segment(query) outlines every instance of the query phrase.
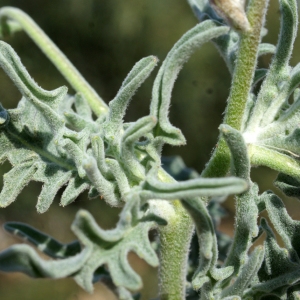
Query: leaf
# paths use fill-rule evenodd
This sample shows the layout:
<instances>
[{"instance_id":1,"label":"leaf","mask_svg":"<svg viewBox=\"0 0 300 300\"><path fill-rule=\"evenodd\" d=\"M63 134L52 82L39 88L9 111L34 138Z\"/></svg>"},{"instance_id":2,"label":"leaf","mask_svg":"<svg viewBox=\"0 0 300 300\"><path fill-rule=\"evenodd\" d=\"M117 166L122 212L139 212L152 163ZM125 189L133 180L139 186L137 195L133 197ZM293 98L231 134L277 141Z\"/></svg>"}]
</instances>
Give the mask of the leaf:
<instances>
[{"instance_id":1,"label":"leaf","mask_svg":"<svg viewBox=\"0 0 300 300\"><path fill-rule=\"evenodd\" d=\"M31 277L36 278L62 278L67 277L77 272L85 263L88 257L90 249L87 248L78 254L70 257L63 260L45 260L39 257L37 253L29 246L25 244L18 245L14 245L0 253L0 270L3 272L21 272Z\"/></svg>"},{"instance_id":2,"label":"leaf","mask_svg":"<svg viewBox=\"0 0 300 300\"><path fill-rule=\"evenodd\" d=\"M38 200L37 208L38 212L45 212L51 204L56 194L61 187L67 184L67 188L64 193L64 204L73 200L85 189L91 184L85 177L85 183L81 183L81 188L76 188L72 183L68 185L69 181L76 178L76 165L80 166L80 157L86 148L86 132L77 133L71 131L65 127L65 123L62 117L57 111L61 101L66 97L66 88L62 87L53 91L46 91L41 88L32 80L16 54L11 47L3 42L0 42L0 64L16 84L20 91L24 96L16 109L5 111L2 107L1 111L3 116L8 115L9 117L0 131L0 161L9 160L12 166L12 170L4 176L4 186L0 195L0 204L2 208L13 202L24 187L32 180L38 181L44 184ZM67 153L64 148L70 147L78 152L75 153ZM79 176L84 177L82 171Z\"/></svg>"},{"instance_id":3,"label":"leaf","mask_svg":"<svg viewBox=\"0 0 300 300\"><path fill-rule=\"evenodd\" d=\"M140 212L136 213L139 208L139 202L136 198L132 198L125 206L121 214L120 219L115 229L109 230L104 230L98 227L94 219L87 211L81 210L78 212L72 225L72 229L80 242L81 248L80 250L78 241L65 245L29 226L18 223L7 223L6 229L28 240L35 245L43 252L53 257L60 258L57 260L45 260L39 257L33 249L26 245L21 245L13 246L0 253L0 270L7 272L20 271L32 277L43 277L58 278L72 276L78 284L91 293L93 289L92 283L99 275L101 271L100 267L105 265L108 269L113 282L118 287L133 290L138 290L142 285L140 277L131 267L128 261L127 256L130 251L134 252L152 266L158 266L158 259L154 250L152 248L148 236L149 231L157 226L152 217L147 217L151 210L144 213Z\"/></svg>"},{"instance_id":4,"label":"leaf","mask_svg":"<svg viewBox=\"0 0 300 300\"><path fill-rule=\"evenodd\" d=\"M216 262L217 258L217 244L215 232L213 224L205 205L199 198L182 201L183 206L185 207L193 219L195 223L199 244L199 263L198 267L193 276L192 283L194 289L198 290L202 287L204 283L210 281L209 274L209 270L213 268Z\"/></svg>"},{"instance_id":5,"label":"leaf","mask_svg":"<svg viewBox=\"0 0 300 300\"><path fill-rule=\"evenodd\" d=\"M17 108L9 111L0 106L0 162L7 160L11 163L12 169L4 178L4 186L0 196L0 206L4 207L13 202L24 187L32 180L42 182L43 186L37 204L37 210L41 213L48 209L59 189L66 186L61 199L61 205L65 206L75 200L86 188L90 190L89 195L102 195L107 203L113 206L119 206L122 202L123 197L130 188L129 181L136 184L145 177L145 168L141 163L137 152L138 140L145 135L152 134L152 130L156 123L155 117L151 116L142 118L131 126L123 128L122 120L108 119L106 123L104 119L93 120L91 110L85 99L79 93L74 97L67 96L65 87L50 91L45 91L36 84L25 69L17 55L11 47L0 41L0 64L16 84L23 96ZM121 89L115 100L111 105L115 115L117 106L124 112L128 101L140 84L144 81L156 64L156 58L148 57L139 62L125 80ZM157 152L153 145L148 145L146 151L146 159L151 160L155 155L156 165L160 163ZM113 139L106 138L107 128L115 129Z\"/></svg>"},{"instance_id":6,"label":"leaf","mask_svg":"<svg viewBox=\"0 0 300 300\"><path fill-rule=\"evenodd\" d=\"M258 95L257 100L248 128L249 131L256 131L258 127L266 126L276 115L282 104L282 100L277 98L281 91L284 83L289 81L290 71L288 65L291 55L294 42L296 36L298 19L297 14L297 5L295 0L280 0L281 18L281 26L280 33L275 55L273 57L269 71L263 83L260 91ZM285 100L285 94L288 94L288 87L286 91L282 97L284 103Z\"/></svg>"},{"instance_id":7,"label":"leaf","mask_svg":"<svg viewBox=\"0 0 300 300\"><path fill-rule=\"evenodd\" d=\"M258 225L257 227L258 209L256 203L256 199L258 196L258 189L257 185L252 183L252 185L250 189L244 193L236 197L236 213L235 228L235 232L232 245L224 265L234 267L233 277L239 275L244 266L247 262L248 258L248 252L252 244L252 240L258 235Z\"/></svg>"},{"instance_id":8,"label":"leaf","mask_svg":"<svg viewBox=\"0 0 300 300\"><path fill-rule=\"evenodd\" d=\"M147 116L142 118L141 118L133 124L127 128L123 135L122 139L121 148L121 160L123 163L123 168L127 170L128 174L131 174L133 179L137 179L141 180L145 178L146 173L145 172L145 168L139 163L138 159L134 154L133 147L134 149L134 143L142 137L146 135L147 133L151 132L157 123L157 119L152 116Z\"/></svg>"},{"instance_id":9,"label":"leaf","mask_svg":"<svg viewBox=\"0 0 300 300\"><path fill-rule=\"evenodd\" d=\"M148 199L163 199L167 200L184 199L202 196L208 197L215 196L222 196L230 194L240 193L244 191L248 188L247 182L242 179L234 177L220 178L201 178L191 179L186 181L173 183L165 183L161 181L156 178L156 168L155 165L149 173L147 178L145 182L142 186L142 190L140 193L141 199L145 200Z\"/></svg>"},{"instance_id":10,"label":"leaf","mask_svg":"<svg viewBox=\"0 0 300 300\"><path fill-rule=\"evenodd\" d=\"M276 48L273 44L265 43L261 43L259 46L258 52L258 56L261 56L267 54L274 54L276 52Z\"/></svg>"},{"instance_id":11,"label":"leaf","mask_svg":"<svg viewBox=\"0 0 300 300\"><path fill-rule=\"evenodd\" d=\"M122 125L123 118L125 114L126 109L129 102L136 91L143 82L150 74L158 62L157 58L153 56L148 57L144 58L137 62L125 79L117 95L109 104L110 111L108 117L107 123L104 123L104 126L107 126L107 131L106 135L114 135L118 133L120 128Z\"/></svg>"},{"instance_id":12,"label":"leaf","mask_svg":"<svg viewBox=\"0 0 300 300\"><path fill-rule=\"evenodd\" d=\"M193 288L198 291L201 287L201 292L204 285L212 280L218 281L222 281L231 275L233 271L233 267L217 268L216 266L218 257L217 236L214 227L212 219L209 214L205 205L198 197L193 199L188 199L182 202L183 205L187 210L195 223L199 246L199 263L197 269L193 275L192 284Z\"/></svg>"},{"instance_id":13,"label":"leaf","mask_svg":"<svg viewBox=\"0 0 300 300\"><path fill-rule=\"evenodd\" d=\"M240 273L235 282L230 286L222 291L222 297L233 296L242 296L246 289L251 283L254 277L256 276L259 269L262 263L264 256L264 249L262 246L258 246L254 250L246 264L242 268Z\"/></svg>"},{"instance_id":14,"label":"leaf","mask_svg":"<svg viewBox=\"0 0 300 300\"><path fill-rule=\"evenodd\" d=\"M300 199L300 181L288 175L281 173L279 173L274 183L274 185L278 188L285 194L290 197L295 197L299 199Z\"/></svg>"},{"instance_id":15,"label":"leaf","mask_svg":"<svg viewBox=\"0 0 300 300\"><path fill-rule=\"evenodd\" d=\"M63 244L59 242L53 238L26 224L17 222L8 222L4 224L4 229L9 232L36 246L41 251L53 258L66 258L77 254L82 250L78 241L74 241L68 244Z\"/></svg>"},{"instance_id":16,"label":"leaf","mask_svg":"<svg viewBox=\"0 0 300 300\"><path fill-rule=\"evenodd\" d=\"M250 161L248 155L248 151L243 137L241 133L237 130L226 124L219 125L220 132L222 133L225 140L230 150L231 154L232 169L231 174L244 179L250 182Z\"/></svg>"},{"instance_id":17,"label":"leaf","mask_svg":"<svg viewBox=\"0 0 300 300\"><path fill-rule=\"evenodd\" d=\"M179 72L183 65L194 51L206 42L228 32L228 27L218 27L211 21L206 21L200 24L199 24L189 31L177 42L169 53L159 71L154 83L152 94L152 98L150 112L158 121L154 133L155 138L162 143L167 143L173 145L181 145L185 143L185 140L180 130L171 125L168 118L168 113L173 86Z\"/></svg>"},{"instance_id":18,"label":"leaf","mask_svg":"<svg viewBox=\"0 0 300 300\"><path fill-rule=\"evenodd\" d=\"M271 279L284 275L287 273L295 271L299 269L299 264L291 261L287 249L279 247L276 240L275 236L268 224L266 220L263 217L261 220L261 225L263 229L267 234L267 237L265 243L265 257L264 262L260 271L258 274L260 282L264 282Z\"/></svg>"},{"instance_id":19,"label":"leaf","mask_svg":"<svg viewBox=\"0 0 300 300\"><path fill-rule=\"evenodd\" d=\"M300 251L300 221L293 220L289 215L285 209L284 205L279 197L273 194L271 197L267 198L265 203L267 212L272 223L278 233L281 237L284 243L290 254L293 261L299 261Z\"/></svg>"},{"instance_id":20,"label":"leaf","mask_svg":"<svg viewBox=\"0 0 300 300\"><path fill-rule=\"evenodd\" d=\"M266 233L267 233L267 237L264 243L265 251L265 257L262 265L258 273L259 282L254 284L246 293L246 295L254 297L259 297L271 295L276 295L281 298L286 296L287 290L291 283L291 279L297 272L299 278L299 263L292 262L289 256L287 249L279 247L279 246L271 229L268 225L266 220L263 217L261 220L261 225Z\"/></svg>"}]
</instances>

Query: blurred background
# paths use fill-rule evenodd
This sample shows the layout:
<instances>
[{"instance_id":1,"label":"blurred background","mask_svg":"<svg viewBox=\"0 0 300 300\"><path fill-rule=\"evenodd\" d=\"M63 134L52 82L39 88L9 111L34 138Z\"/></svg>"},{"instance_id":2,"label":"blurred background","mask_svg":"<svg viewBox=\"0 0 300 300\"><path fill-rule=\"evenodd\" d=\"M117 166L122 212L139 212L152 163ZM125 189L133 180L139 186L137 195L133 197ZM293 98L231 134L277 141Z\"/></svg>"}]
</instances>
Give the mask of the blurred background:
<instances>
[{"instance_id":1,"label":"blurred background","mask_svg":"<svg viewBox=\"0 0 300 300\"><path fill-rule=\"evenodd\" d=\"M125 1L115 0L26 0L0 0L0 6L16 6L30 15L66 55L106 102L110 101L116 94L123 80L134 64L143 57L156 54L161 63L173 45L186 31L196 25L197 21L185 0L129 0ZM207 44L194 54L182 70L175 85L170 112L171 122L182 130L187 140L187 145L179 148L165 147L163 155L181 155L187 166L201 172L217 140L219 127L229 92L231 78L222 59L211 44ZM0 223L7 221L18 221L28 223L64 242L68 242L75 238L69 228L75 215L79 208L84 208L92 212L100 225L104 228L112 228L118 219L118 210L112 209L98 200L87 200L86 193L73 204L65 208L59 207L59 195L49 211L42 215L36 213L35 206L41 187L40 183L30 183L14 203L7 208L0 210ZM79 300L88 299L116 299L102 284L95 284L96 291L94 295L87 294L70 279L56 280L32 280L20 274L0 274L0 298L5 300L18 299L22 295L22 300L57 299ZM21 32L5 39L16 51L30 74L41 87L49 90L68 84L25 33ZM141 87L132 100L125 121L131 121L148 114L152 84L158 69L157 67L152 75ZM134 267L144 278L143 300L154 298L157 292L156 270L149 267L134 255L129 255ZM0 69L0 101L6 109L16 107L21 95L4 72ZM266 26L269 32L264 41L275 44L278 36L279 22L279 13L277 1L271 1ZM253 169L253 179L259 183L261 190L270 189L276 174L264 168ZM221 226L222 230L232 235L234 206L232 199L224 204L229 213ZM18 241L0 230L0 250ZM300 217L295 208L296 200L287 200L286 204L294 219ZM298 37L291 65L295 65L300 59L300 41ZM4 163L0 168L0 189L2 185L2 175L10 169L9 163ZM270 56L260 58L259 66L268 67ZM75 92L69 86L69 94Z\"/></svg>"}]
</instances>

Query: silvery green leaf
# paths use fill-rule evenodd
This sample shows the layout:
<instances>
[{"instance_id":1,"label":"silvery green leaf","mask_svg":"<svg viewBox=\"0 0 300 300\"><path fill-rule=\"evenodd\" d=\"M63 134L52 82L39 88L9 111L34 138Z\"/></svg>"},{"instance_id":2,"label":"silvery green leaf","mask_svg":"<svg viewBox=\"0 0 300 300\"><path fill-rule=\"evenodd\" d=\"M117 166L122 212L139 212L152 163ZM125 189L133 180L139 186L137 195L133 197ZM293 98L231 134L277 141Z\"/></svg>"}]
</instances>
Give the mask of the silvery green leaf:
<instances>
[{"instance_id":1,"label":"silvery green leaf","mask_svg":"<svg viewBox=\"0 0 300 300\"><path fill-rule=\"evenodd\" d=\"M273 45L268 43L261 43L258 48L258 56L261 56L267 54L274 54L276 51L276 46Z\"/></svg>"},{"instance_id":2,"label":"silvery green leaf","mask_svg":"<svg viewBox=\"0 0 300 300\"><path fill-rule=\"evenodd\" d=\"M252 93L250 93L247 100L245 109L243 117L243 119L241 127L241 132L244 132L248 125L250 117L252 113L252 111L255 105L256 100L256 96ZM255 84L255 83L256 82L252 83Z\"/></svg>"},{"instance_id":3,"label":"silvery green leaf","mask_svg":"<svg viewBox=\"0 0 300 300\"><path fill-rule=\"evenodd\" d=\"M76 111L78 114L78 115L87 120L92 120L92 111L88 103L82 94L78 93L77 93L74 98L74 103Z\"/></svg>"},{"instance_id":4,"label":"silvery green leaf","mask_svg":"<svg viewBox=\"0 0 300 300\"><path fill-rule=\"evenodd\" d=\"M91 132L96 133L100 131L100 124L94 121L93 118L91 109L87 101L82 94L78 93L74 96L69 96L69 98L62 101L59 107L59 111L64 118L69 128L76 131L81 131L88 128ZM73 104L75 109L72 108Z\"/></svg>"},{"instance_id":5,"label":"silvery green leaf","mask_svg":"<svg viewBox=\"0 0 300 300\"><path fill-rule=\"evenodd\" d=\"M142 186L142 190L140 193L142 199L162 199L169 200L182 199L205 196L205 197L218 196L224 196L224 195L240 193L244 191L248 188L247 182L242 179L234 177L220 178L201 178L191 179L186 181L174 183L165 183L155 178L155 167L153 167L145 181Z\"/></svg>"},{"instance_id":6,"label":"silvery green leaf","mask_svg":"<svg viewBox=\"0 0 300 300\"><path fill-rule=\"evenodd\" d=\"M267 212L272 223L274 227L280 236L291 257L293 261L299 262L300 248L300 221L293 220L289 215L286 210L283 203L279 197L273 194L271 197L267 198L265 203Z\"/></svg>"},{"instance_id":7,"label":"silvery green leaf","mask_svg":"<svg viewBox=\"0 0 300 300\"><path fill-rule=\"evenodd\" d=\"M65 206L71 203L85 190L90 188L90 184L86 182L86 180L81 178L77 175L76 175L70 179L61 197L60 205Z\"/></svg>"},{"instance_id":8,"label":"silvery green leaf","mask_svg":"<svg viewBox=\"0 0 300 300\"><path fill-rule=\"evenodd\" d=\"M292 262L289 256L287 249L280 247L277 242L274 234L266 221L263 217L261 220L261 225L266 233L267 233L267 237L264 243L265 245L265 258L262 266L258 274L260 282L265 282L272 279L283 276L287 273L293 272L299 270L299 263Z\"/></svg>"},{"instance_id":9,"label":"silvery green leaf","mask_svg":"<svg viewBox=\"0 0 300 300\"><path fill-rule=\"evenodd\" d=\"M87 260L91 250L87 248L78 254L69 257L65 259L59 260L45 260L40 257L35 250L29 246L25 244L21 244L12 246L5 250L0 253L0 270L3 272L21 272L26 274L31 277L36 278L62 278L67 277L79 271Z\"/></svg>"},{"instance_id":10,"label":"silvery green leaf","mask_svg":"<svg viewBox=\"0 0 300 300\"><path fill-rule=\"evenodd\" d=\"M18 165L20 166L15 167L3 176L3 188L0 194L0 201L2 207L8 206L12 202L13 202L18 195L29 182L33 176L37 169L38 168L30 163L25 163Z\"/></svg>"},{"instance_id":11,"label":"silvery green leaf","mask_svg":"<svg viewBox=\"0 0 300 300\"><path fill-rule=\"evenodd\" d=\"M246 263L248 259L248 251L252 244L252 239L256 237L258 234L257 217L258 219L258 209L256 205L256 200L258 192L258 188L257 185L252 183L251 188L247 191L240 195L236 196L236 213L235 228L235 232L232 245L225 262L225 266L234 266L234 271L232 276L238 276Z\"/></svg>"},{"instance_id":12,"label":"silvery green leaf","mask_svg":"<svg viewBox=\"0 0 300 300\"><path fill-rule=\"evenodd\" d=\"M111 206L119 206L121 202L117 194L117 188L115 184L116 183L111 182L104 177L99 170L97 166L97 163L94 157L90 156L89 156L82 161L82 166L87 176L93 185L97 190Z\"/></svg>"},{"instance_id":13,"label":"silvery green leaf","mask_svg":"<svg viewBox=\"0 0 300 300\"><path fill-rule=\"evenodd\" d=\"M75 277L76 282L88 291L92 290L92 284L93 274L97 268L106 263L115 285L124 287L132 290L136 290L140 288L142 283L140 278L128 263L127 256L130 251L134 251L149 264L153 266L158 266L158 261L157 257L148 240L148 232L151 228L155 227L155 223L151 222L140 223L134 227L125 229L119 228L112 231L105 232L98 227L95 222L87 212L80 211L77 216L72 226L72 228L83 244L89 249L93 249L91 254L83 267Z\"/></svg>"},{"instance_id":14,"label":"silvery green leaf","mask_svg":"<svg viewBox=\"0 0 300 300\"><path fill-rule=\"evenodd\" d=\"M120 300L133 300L141 298L139 297L137 298L132 296L132 294L126 289L122 287L118 287L117 289L118 295Z\"/></svg>"},{"instance_id":15,"label":"silvery green leaf","mask_svg":"<svg viewBox=\"0 0 300 300\"><path fill-rule=\"evenodd\" d=\"M274 183L274 185L278 188L285 194L290 197L295 197L299 199L300 197L300 183L297 179L285 174L281 173L279 173Z\"/></svg>"},{"instance_id":16,"label":"silvery green leaf","mask_svg":"<svg viewBox=\"0 0 300 300\"><path fill-rule=\"evenodd\" d=\"M217 251L217 244L215 232L214 228L213 223L206 208L204 203L198 198L192 198L186 200L182 202L183 205L187 210L193 219L195 223L199 244L199 264L197 269L193 276L192 284L194 289L198 290L202 287L204 283L210 280L210 276L209 271L214 268L215 262L216 264L218 254Z\"/></svg>"},{"instance_id":17,"label":"silvery green leaf","mask_svg":"<svg viewBox=\"0 0 300 300\"><path fill-rule=\"evenodd\" d=\"M219 125L219 129L223 136L230 150L231 154L231 159L232 169L231 174L246 180L250 180L250 159L249 161L247 146L241 133L237 130L225 124Z\"/></svg>"},{"instance_id":18,"label":"silvery green leaf","mask_svg":"<svg viewBox=\"0 0 300 300\"><path fill-rule=\"evenodd\" d=\"M122 197L128 192L130 191L130 186L129 181L125 172L122 168L118 161L111 159L106 159L106 163L110 171L113 175L118 185L118 188Z\"/></svg>"},{"instance_id":19,"label":"silvery green leaf","mask_svg":"<svg viewBox=\"0 0 300 300\"><path fill-rule=\"evenodd\" d=\"M289 94L290 94L299 86L300 82L300 64L297 64L292 70L290 76L291 77L289 81Z\"/></svg>"},{"instance_id":20,"label":"silvery green leaf","mask_svg":"<svg viewBox=\"0 0 300 300\"><path fill-rule=\"evenodd\" d=\"M120 157L121 155L121 161L123 165L123 168L127 170L128 176L131 174L132 178L136 180L136 178L140 180L145 178L145 168L139 163L138 159L135 155L134 151L133 151L136 140L137 141L148 133L151 132L157 123L157 119L151 115L139 119L133 124L127 128L122 137L121 150Z\"/></svg>"},{"instance_id":21,"label":"silvery green leaf","mask_svg":"<svg viewBox=\"0 0 300 300\"><path fill-rule=\"evenodd\" d=\"M106 136L114 135L119 131L122 124L126 109L132 97L141 84L145 81L155 67L157 63L157 58L153 56L148 57L144 58L137 62L125 79L117 95L109 104L110 111L105 124L104 125L106 128Z\"/></svg>"},{"instance_id":22,"label":"silvery green leaf","mask_svg":"<svg viewBox=\"0 0 300 300\"><path fill-rule=\"evenodd\" d=\"M11 46L0 40L0 65L5 72L10 77L24 97L41 109L45 109L50 112L52 116L52 120L50 120L51 125L55 127L60 125L62 121L54 114L52 114L50 108L54 109L58 106L60 101L65 97L67 91L67 87L62 87L52 91L48 91L44 90L37 85L30 76L25 68L22 64L19 58ZM41 97L45 102L38 101Z\"/></svg>"},{"instance_id":23,"label":"silvery green leaf","mask_svg":"<svg viewBox=\"0 0 300 300\"><path fill-rule=\"evenodd\" d=\"M281 91L283 83L289 81L289 70L288 65L291 55L294 42L296 35L298 18L297 15L297 5L295 0L280 0L281 14L281 26L279 40L276 48L276 52L274 56L268 73L263 83L257 99L257 102L252 115L249 126L249 130L256 130L260 125L262 123L266 124L265 116L269 118L269 115L266 115L267 110L272 110L272 116L276 115L274 111L277 107L271 106L271 105L277 97Z\"/></svg>"},{"instance_id":24,"label":"silvery green leaf","mask_svg":"<svg viewBox=\"0 0 300 300\"><path fill-rule=\"evenodd\" d=\"M75 113L71 111L67 111L65 112L64 113L64 118L65 118L68 125L73 129L77 131L80 131L84 129L85 128L91 128L96 133L98 128L95 125L95 123L88 121L82 117Z\"/></svg>"},{"instance_id":25,"label":"silvery green leaf","mask_svg":"<svg viewBox=\"0 0 300 300\"><path fill-rule=\"evenodd\" d=\"M227 34L216 38L212 40L213 43L216 47L223 58L231 74L232 74L234 69L236 56L236 52L238 48L239 37L238 33L232 30ZM199 21L201 22L208 19L215 20L217 24L224 24L224 20L213 10L208 0L188 0L188 1ZM258 57L259 56L269 53L275 53L275 47L270 44L262 43L259 47ZM261 34L264 35L267 30L264 27Z\"/></svg>"},{"instance_id":26,"label":"silvery green leaf","mask_svg":"<svg viewBox=\"0 0 300 300\"><path fill-rule=\"evenodd\" d=\"M72 276L78 284L91 293L93 289L92 285L100 267L105 265L108 269L113 282L114 286L132 290L138 290L142 284L139 275L133 270L128 261L128 252L133 251L140 257L152 266L158 266L158 258L150 243L148 236L149 231L157 226L154 221L154 217L149 216L145 213L138 212L139 208L139 203L138 199L133 197L126 204L120 216L120 219L115 229L109 230L104 230L99 227L92 216L87 211L81 210L78 212L72 225L72 229L79 240L79 242L63 245L58 242L54 239L29 226L18 223L10 223L5 226L9 231L22 237L35 245L41 250L51 256L59 259L55 261L41 259L33 249L26 245L13 246L0 253L0 270L8 272L19 271L34 277L45 277L56 278Z\"/></svg>"},{"instance_id":27,"label":"silvery green leaf","mask_svg":"<svg viewBox=\"0 0 300 300\"><path fill-rule=\"evenodd\" d=\"M203 23L199 24L189 31L177 42L169 53L159 71L154 83L150 111L153 116L157 118L158 122L154 130L154 136L162 142L160 143L168 143L174 145L180 145L185 143L185 140L180 130L171 125L168 116L172 90L178 74L183 65L188 59L193 52L203 44L211 40L228 32L229 27L218 27L213 21L204 21Z\"/></svg>"},{"instance_id":28,"label":"silvery green leaf","mask_svg":"<svg viewBox=\"0 0 300 300\"><path fill-rule=\"evenodd\" d=\"M238 277L237 278L234 283L227 288L222 291L222 296L224 297L232 295L243 296L244 293L246 289L251 283L253 279L254 276L256 276L259 269L263 261L264 257L264 248L261 246L257 246L253 252L250 256L248 260L242 268Z\"/></svg>"},{"instance_id":29,"label":"silvery green leaf","mask_svg":"<svg viewBox=\"0 0 300 300\"><path fill-rule=\"evenodd\" d=\"M259 272L259 278L261 282L255 284L245 293L247 296L258 297L271 295L275 295L282 299L286 299L286 295L288 288L294 285L297 285L300 279L299 263L295 263L291 262L289 255L287 250L279 247L276 242L274 236L270 237L268 233L267 239L265 243L266 251L266 256L262 268Z\"/></svg>"},{"instance_id":30,"label":"silvery green leaf","mask_svg":"<svg viewBox=\"0 0 300 300\"><path fill-rule=\"evenodd\" d=\"M33 81L21 62L19 58L11 47L3 42L0 42L0 64L15 83L23 96L16 109L6 110L1 107L1 121L2 125L0 131L0 162L7 160L11 163L12 169L4 177L4 185L0 195L0 204L3 208L13 202L24 187L32 180L42 182L44 186L38 199L37 210L44 213L49 207L58 191L62 186L67 185L67 189L63 193L62 204L66 205L75 199L81 192L89 187L91 183L85 175L82 165L82 158L88 145L89 133L87 129L80 132L75 132L65 127L65 121L59 109L65 98L70 99L66 94L67 90L63 87L52 91L43 90ZM74 180L79 176L82 180Z\"/></svg>"}]
</instances>

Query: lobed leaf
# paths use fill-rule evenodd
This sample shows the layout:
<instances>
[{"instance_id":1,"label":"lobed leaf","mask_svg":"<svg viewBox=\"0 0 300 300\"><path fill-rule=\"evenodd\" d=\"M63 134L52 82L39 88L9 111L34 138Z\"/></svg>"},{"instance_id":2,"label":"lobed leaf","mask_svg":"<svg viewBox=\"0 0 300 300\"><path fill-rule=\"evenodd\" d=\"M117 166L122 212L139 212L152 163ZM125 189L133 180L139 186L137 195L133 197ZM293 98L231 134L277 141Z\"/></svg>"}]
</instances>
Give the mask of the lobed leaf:
<instances>
[{"instance_id":1,"label":"lobed leaf","mask_svg":"<svg viewBox=\"0 0 300 300\"><path fill-rule=\"evenodd\" d=\"M266 209L268 213L269 217L277 232L278 232L290 254L293 261L299 261L300 249L300 221L293 220L289 215L286 210L280 198L275 195L273 195L265 200Z\"/></svg>"},{"instance_id":2,"label":"lobed leaf","mask_svg":"<svg viewBox=\"0 0 300 300\"><path fill-rule=\"evenodd\" d=\"M274 183L274 185L280 189L283 193L290 197L295 197L299 199L300 197L300 183L297 179L285 174L281 173L279 173Z\"/></svg>"},{"instance_id":3,"label":"lobed leaf","mask_svg":"<svg viewBox=\"0 0 300 300\"><path fill-rule=\"evenodd\" d=\"M72 225L72 229L79 240L65 245L27 225L19 223L6 223L5 229L19 236L37 246L37 248L50 256L59 259L54 261L42 259L33 249L26 245L13 246L0 253L0 270L7 272L19 271L33 277L43 277L58 278L72 276L80 286L90 292L93 290L92 284L99 275L103 273L101 267L105 265L108 269L112 280L115 286L122 289L138 290L141 286L141 280L138 274L133 270L128 261L128 254L131 250L153 267L158 265L158 259L155 252L152 247L148 238L149 231L157 226L153 220L158 219L165 224L164 220L151 211L151 209L144 213L139 210L139 201L133 197L126 204L120 216L120 219L115 229L109 230L104 230L99 227L92 216L87 211L81 210L78 212Z\"/></svg>"},{"instance_id":4,"label":"lobed leaf","mask_svg":"<svg viewBox=\"0 0 300 300\"><path fill-rule=\"evenodd\" d=\"M285 97L288 93L288 86L283 84L289 80L289 69L288 64L291 56L292 50L296 35L298 18L297 13L297 5L295 0L280 0L281 16L281 25L279 39L276 49L276 52L274 56L268 73L263 83L260 91L258 95L257 102L254 108L253 113L247 130L254 131L260 126L262 127L267 125L275 116L281 106L282 101L285 101ZM281 92L284 85L286 89L281 96L278 96ZM284 99L282 100L276 98L278 97ZM273 99L277 99L275 104Z\"/></svg>"},{"instance_id":5,"label":"lobed leaf","mask_svg":"<svg viewBox=\"0 0 300 300\"><path fill-rule=\"evenodd\" d=\"M66 88L60 88L53 91L45 91L34 82L11 47L3 42L0 42L0 64L15 83L24 96L16 109L8 110L1 109L3 116L8 115L7 120L1 129L0 136L1 151L0 149L0 161L9 160L13 169L4 176L4 185L0 195L0 204L3 208L13 202L24 187L32 180L44 183L41 193L38 199L37 208L39 212L44 212L48 209L59 189L67 183L67 188L63 195L63 205L74 200L82 191L90 186L90 182L85 178L78 189L73 183L78 173L83 180L84 173L80 172L82 152L86 150L87 142L87 132L77 133L66 128L64 120L57 110L66 96ZM75 170L77 165L79 173ZM68 184L71 179L72 183Z\"/></svg>"}]
</instances>

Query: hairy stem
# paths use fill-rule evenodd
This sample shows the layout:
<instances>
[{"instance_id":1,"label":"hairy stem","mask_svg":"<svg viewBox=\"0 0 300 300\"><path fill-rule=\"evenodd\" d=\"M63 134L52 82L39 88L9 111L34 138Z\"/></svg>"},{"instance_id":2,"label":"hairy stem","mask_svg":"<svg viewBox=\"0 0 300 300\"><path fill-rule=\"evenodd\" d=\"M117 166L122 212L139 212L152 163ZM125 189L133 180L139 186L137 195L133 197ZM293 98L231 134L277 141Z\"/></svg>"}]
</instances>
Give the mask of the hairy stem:
<instances>
[{"instance_id":1,"label":"hairy stem","mask_svg":"<svg viewBox=\"0 0 300 300\"><path fill-rule=\"evenodd\" d=\"M249 157L251 162L251 165L258 166L262 165L291 176L300 180L300 162L284 154L266 147L254 145L252 144L248 146Z\"/></svg>"},{"instance_id":2,"label":"hairy stem","mask_svg":"<svg viewBox=\"0 0 300 300\"><path fill-rule=\"evenodd\" d=\"M165 228L160 228L161 248L161 254L160 258L161 262L159 278L160 278L160 291L161 299L176 300L184 299L186 268L189 245L193 229L192 221L190 217L178 201L173 202L174 215L167 218L168 224ZM261 39L260 34L264 21L267 4L267 0L252 0L249 4L247 16L251 27L250 32L242 33L240 43L238 55L232 82L232 87L227 106L224 122L237 130L241 129L243 117L252 83L257 61L257 56L258 46ZM218 144L211 159L203 172L202 176L207 177L219 177L224 176L228 172L230 161L230 152L225 142L222 138ZM161 179L166 182L172 180L168 175L161 172Z\"/></svg>"},{"instance_id":3,"label":"hairy stem","mask_svg":"<svg viewBox=\"0 0 300 300\"><path fill-rule=\"evenodd\" d=\"M4 7L0 9L0 21L4 22L6 18L8 18L18 22L22 28L50 60L75 90L83 95L89 103L92 109L97 116L108 113L108 107L96 92L82 76L79 72L69 60L52 41L38 26L28 15L19 9L11 7Z\"/></svg>"},{"instance_id":4,"label":"hairy stem","mask_svg":"<svg viewBox=\"0 0 300 300\"><path fill-rule=\"evenodd\" d=\"M261 29L264 23L268 0L251 0L248 7L247 17L251 27L251 30L240 35L240 44L232 81L230 94L228 100L228 104L225 112L224 123L229 125L235 129L240 130L242 126L243 117L253 80L253 78L257 62L257 57L258 47L261 40ZM228 171L230 163L230 152L224 140L220 139L209 162L206 166L202 174L203 177L217 177L225 176Z\"/></svg>"},{"instance_id":5,"label":"hairy stem","mask_svg":"<svg viewBox=\"0 0 300 300\"><path fill-rule=\"evenodd\" d=\"M161 246L160 255L159 285L160 289L160 299L165 300L181 300L185 299L185 289L186 281L187 263L190 243L194 228L194 226L191 218L187 212L183 207L179 200L176 200L171 203L167 203L170 207L164 217L168 221L168 226L160 226L159 230ZM168 175L162 168L159 175L161 180L165 182L174 182L174 179Z\"/></svg>"}]
</instances>

